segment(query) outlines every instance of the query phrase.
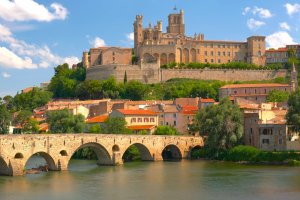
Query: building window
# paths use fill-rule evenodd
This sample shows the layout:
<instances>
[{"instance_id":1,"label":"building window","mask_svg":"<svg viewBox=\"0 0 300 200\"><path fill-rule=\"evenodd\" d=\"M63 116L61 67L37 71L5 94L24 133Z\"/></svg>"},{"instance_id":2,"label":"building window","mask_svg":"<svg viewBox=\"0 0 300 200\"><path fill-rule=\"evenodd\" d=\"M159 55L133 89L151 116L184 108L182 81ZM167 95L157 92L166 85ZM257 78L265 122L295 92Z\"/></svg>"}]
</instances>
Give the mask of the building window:
<instances>
[{"instance_id":1,"label":"building window","mask_svg":"<svg viewBox=\"0 0 300 200\"><path fill-rule=\"evenodd\" d=\"M155 122L155 118L150 118L150 122Z\"/></svg>"},{"instance_id":2,"label":"building window","mask_svg":"<svg viewBox=\"0 0 300 200\"><path fill-rule=\"evenodd\" d=\"M262 142L262 144L269 144L269 139L263 139Z\"/></svg>"},{"instance_id":3,"label":"building window","mask_svg":"<svg viewBox=\"0 0 300 200\"><path fill-rule=\"evenodd\" d=\"M163 121L160 121L160 125L163 125Z\"/></svg>"},{"instance_id":4,"label":"building window","mask_svg":"<svg viewBox=\"0 0 300 200\"><path fill-rule=\"evenodd\" d=\"M142 123L140 122L142 122L142 118L138 118L138 122Z\"/></svg>"},{"instance_id":5,"label":"building window","mask_svg":"<svg viewBox=\"0 0 300 200\"><path fill-rule=\"evenodd\" d=\"M206 58L205 61L206 64L208 62Z\"/></svg>"},{"instance_id":6,"label":"building window","mask_svg":"<svg viewBox=\"0 0 300 200\"><path fill-rule=\"evenodd\" d=\"M214 63L214 59L211 59L211 63Z\"/></svg>"},{"instance_id":7,"label":"building window","mask_svg":"<svg viewBox=\"0 0 300 200\"><path fill-rule=\"evenodd\" d=\"M228 63L232 62L230 61L232 60L228 60Z\"/></svg>"},{"instance_id":8,"label":"building window","mask_svg":"<svg viewBox=\"0 0 300 200\"><path fill-rule=\"evenodd\" d=\"M204 52L205 56L207 56L207 51Z\"/></svg>"},{"instance_id":9,"label":"building window","mask_svg":"<svg viewBox=\"0 0 300 200\"><path fill-rule=\"evenodd\" d=\"M149 118L144 118L144 122L148 123L149 122Z\"/></svg>"},{"instance_id":10,"label":"building window","mask_svg":"<svg viewBox=\"0 0 300 200\"><path fill-rule=\"evenodd\" d=\"M218 52L218 56L222 55L221 54L219 50Z\"/></svg>"},{"instance_id":11,"label":"building window","mask_svg":"<svg viewBox=\"0 0 300 200\"><path fill-rule=\"evenodd\" d=\"M174 112L173 117L176 118L176 113L175 114Z\"/></svg>"},{"instance_id":12,"label":"building window","mask_svg":"<svg viewBox=\"0 0 300 200\"><path fill-rule=\"evenodd\" d=\"M213 50L212 52L211 50L211 56L215 55L214 54Z\"/></svg>"},{"instance_id":13,"label":"building window","mask_svg":"<svg viewBox=\"0 0 300 200\"><path fill-rule=\"evenodd\" d=\"M225 44L224 43L223 48L225 48Z\"/></svg>"},{"instance_id":14,"label":"building window","mask_svg":"<svg viewBox=\"0 0 300 200\"><path fill-rule=\"evenodd\" d=\"M200 54L200 49L197 49L197 53Z\"/></svg>"},{"instance_id":15,"label":"building window","mask_svg":"<svg viewBox=\"0 0 300 200\"><path fill-rule=\"evenodd\" d=\"M223 55L224 57L226 54L224 50Z\"/></svg>"},{"instance_id":16,"label":"building window","mask_svg":"<svg viewBox=\"0 0 300 200\"><path fill-rule=\"evenodd\" d=\"M229 57L231 55L229 51L228 54Z\"/></svg>"},{"instance_id":17,"label":"building window","mask_svg":"<svg viewBox=\"0 0 300 200\"><path fill-rule=\"evenodd\" d=\"M218 63L221 63L221 61L222 60L218 59Z\"/></svg>"},{"instance_id":18,"label":"building window","mask_svg":"<svg viewBox=\"0 0 300 200\"><path fill-rule=\"evenodd\" d=\"M131 123L136 123L136 118L131 118Z\"/></svg>"},{"instance_id":19,"label":"building window","mask_svg":"<svg viewBox=\"0 0 300 200\"><path fill-rule=\"evenodd\" d=\"M282 144L282 139L279 139L278 144Z\"/></svg>"}]
</instances>

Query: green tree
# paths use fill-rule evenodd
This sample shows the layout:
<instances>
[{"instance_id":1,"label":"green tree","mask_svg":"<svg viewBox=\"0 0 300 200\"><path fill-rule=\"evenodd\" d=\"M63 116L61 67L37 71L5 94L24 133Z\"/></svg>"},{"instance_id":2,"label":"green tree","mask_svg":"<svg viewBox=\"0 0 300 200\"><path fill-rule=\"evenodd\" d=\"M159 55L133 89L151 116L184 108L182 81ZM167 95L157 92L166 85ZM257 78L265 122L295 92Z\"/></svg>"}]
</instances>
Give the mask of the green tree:
<instances>
[{"instance_id":1,"label":"green tree","mask_svg":"<svg viewBox=\"0 0 300 200\"><path fill-rule=\"evenodd\" d=\"M85 127L84 116L80 114L78 115L74 115L70 113L67 109L63 109L65 110L53 111L49 112L47 121L49 124L49 128L50 132L55 133L82 133Z\"/></svg>"},{"instance_id":2,"label":"green tree","mask_svg":"<svg viewBox=\"0 0 300 200\"><path fill-rule=\"evenodd\" d=\"M298 90L290 95L288 101L288 106L289 106L287 115L286 116L287 121L288 125L291 125L291 129L297 132L299 132L300 130L300 91L298 88Z\"/></svg>"},{"instance_id":3,"label":"green tree","mask_svg":"<svg viewBox=\"0 0 300 200\"><path fill-rule=\"evenodd\" d=\"M76 96L80 98L81 99L96 99L103 98L102 85L100 81L96 80L86 80L76 86Z\"/></svg>"},{"instance_id":4,"label":"green tree","mask_svg":"<svg viewBox=\"0 0 300 200\"><path fill-rule=\"evenodd\" d=\"M126 99L137 100L142 100L144 96L146 91L146 85L138 81L131 80L126 84L124 85L125 89L123 94L121 96Z\"/></svg>"},{"instance_id":5,"label":"green tree","mask_svg":"<svg viewBox=\"0 0 300 200\"><path fill-rule=\"evenodd\" d=\"M28 133L37 132L38 130L38 125L37 121L36 121L31 118L32 114L32 112L28 110L20 110L14 120L14 124L16 125L20 125L22 128L22 132L24 133Z\"/></svg>"},{"instance_id":6,"label":"green tree","mask_svg":"<svg viewBox=\"0 0 300 200\"><path fill-rule=\"evenodd\" d=\"M156 135L177 135L179 134L176 129L176 128L168 126L158 126L154 133Z\"/></svg>"},{"instance_id":7,"label":"green tree","mask_svg":"<svg viewBox=\"0 0 300 200\"><path fill-rule=\"evenodd\" d=\"M127 82L127 73L125 69L124 80L124 84L128 83Z\"/></svg>"},{"instance_id":8,"label":"green tree","mask_svg":"<svg viewBox=\"0 0 300 200\"><path fill-rule=\"evenodd\" d=\"M7 134L9 131L9 127L11 120L11 115L9 111L7 109L5 105L0 103L0 134Z\"/></svg>"},{"instance_id":9,"label":"green tree","mask_svg":"<svg viewBox=\"0 0 300 200\"><path fill-rule=\"evenodd\" d=\"M267 97L267 101L270 102L286 102L288 100L289 94L288 92L280 90L271 90L268 95Z\"/></svg>"},{"instance_id":10,"label":"green tree","mask_svg":"<svg viewBox=\"0 0 300 200\"><path fill-rule=\"evenodd\" d=\"M130 134L131 132L126 126L127 123L126 122L124 118L114 117L111 117L107 118L102 128L102 132L106 134Z\"/></svg>"},{"instance_id":11,"label":"green tree","mask_svg":"<svg viewBox=\"0 0 300 200\"><path fill-rule=\"evenodd\" d=\"M25 125L24 124L23 131L25 133L38 133L39 129L39 125L38 121L34 120L36 119L31 119L31 117Z\"/></svg>"},{"instance_id":12,"label":"green tree","mask_svg":"<svg viewBox=\"0 0 300 200\"><path fill-rule=\"evenodd\" d=\"M14 106L16 109L16 111L21 110L27 110L31 111L36 108L39 107L40 107L48 103L51 99L53 94L51 92L47 91L43 91L39 88L33 88L30 92L18 94L14 97L13 102Z\"/></svg>"},{"instance_id":13,"label":"green tree","mask_svg":"<svg viewBox=\"0 0 300 200\"><path fill-rule=\"evenodd\" d=\"M243 129L243 117L241 112L238 106L231 103L229 99L225 98L226 99L222 99L218 105L212 105L207 107L199 112L196 116L194 120L194 125L202 136L206 137L205 145L209 148L218 150L223 149L229 149L233 147L242 143Z\"/></svg>"},{"instance_id":14,"label":"green tree","mask_svg":"<svg viewBox=\"0 0 300 200\"><path fill-rule=\"evenodd\" d=\"M98 124L94 124L96 125L92 125L89 129L89 133L101 133L101 126Z\"/></svg>"}]
</instances>

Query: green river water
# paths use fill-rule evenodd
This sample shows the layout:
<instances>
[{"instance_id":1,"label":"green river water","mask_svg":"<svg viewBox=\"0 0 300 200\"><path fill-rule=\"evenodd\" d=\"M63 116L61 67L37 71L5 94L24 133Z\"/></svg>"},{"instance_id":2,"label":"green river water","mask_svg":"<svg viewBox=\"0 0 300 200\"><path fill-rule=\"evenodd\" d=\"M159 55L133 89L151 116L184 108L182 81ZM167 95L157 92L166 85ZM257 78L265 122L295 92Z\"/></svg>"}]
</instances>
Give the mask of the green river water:
<instances>
[{"instance_id":1,"label":"green river water","mask_svg":"<svg viewBox=\"0 0 300 200\"><path fill-rule=\"evenodd\" d=\"M300 168L296 167L274 166L249 166L230 163L203 161L159 162L140 162L126 163L122 166L110 167L112 166L96 166L95 161L77 160L72 160L68 171L62 172L52 172L28 175L21 177L0 177L0 200L83 200L98 199L113 200L117 199L128 200L162 200L171 199L188 200L192 199L205 200L234 200L238 199L245 200L300 200ZM35 165L36 159L31 165Z\"/></svg>"}]
</instances>

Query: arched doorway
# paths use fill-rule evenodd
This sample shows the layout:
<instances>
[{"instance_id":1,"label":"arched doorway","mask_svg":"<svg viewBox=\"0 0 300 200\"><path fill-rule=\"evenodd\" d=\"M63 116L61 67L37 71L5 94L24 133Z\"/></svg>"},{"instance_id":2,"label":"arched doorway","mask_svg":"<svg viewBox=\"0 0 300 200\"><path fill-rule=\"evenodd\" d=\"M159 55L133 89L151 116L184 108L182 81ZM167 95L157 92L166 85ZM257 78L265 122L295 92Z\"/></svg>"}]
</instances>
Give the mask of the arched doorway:
<instances>
[{"instance_id":1,"label":"arched doorway","mask_svg":"<svg viewBox=\"0 0 300 200\"><path fill-rule=\"evenodd\" d=\"M188 64L189 62L189 51L186 47L183 51L183 63Z\"/></svg>"},{"instance_id":2,"label":"arched doorway","mask_svg":"<svg viewBox=\"0 0 300 200\"><path fill-rule=\"evenodd\" d=\"M122 156L123 161L126 162L139 160L146 161L153 161L153 157L150 152L148 148L144 145L139 143L135 143L135 144L130 145L126 150Z\"/></svg>"},{"instance_id":3,"label":"arched doorway","mask_svg":"<svg viewBox=\"0 0 300 200\"><path fill-rule=\"evenodd\" d=\"M193 47L191 50L191 62L195 63L196 61L196 51Z\"/></svg>"},{"instance_id":4,"label":"arched doorway","mask_svg":"<svg viewBox=\"0 0 300 200\"><path fill-rule=\"evenodd\" d=\"M169 55L169 63L174 63L175 61L175 54L171 53Z\"/></svg>"},{"instance_id":5,"label":"arched doorway","mask_svg":"<svg viewBox=\"0 0 300 200\"><path fill-rule=\"evenodd\" d=\"M175 145L169 145L165 147L162 152L162 157L164 161L178 161L182 159L182 156L179 148Z\"/></svg>"},{"instance_id":6,"label":"arched doorway","mask_svg":"<svg viewBox=\"0 0 300 200\"><path fill-rule=\"evenodd\" d=\"M73 152L71 157L69 161L68 162L68 168L70 168L70 165L75 166L76 164L76 162L70 160L84 160L82 159L89 160L93 160L97 161L97 164L100 165L110 165L112 164L112 160L110 155L105 147L100 144L91 142L93 143L87 143L80 146L74 151Z\"/></svg>"},{"instance_id":7,"label":"arched doorway","mask_svg":"<svg viewBox=\"0 0 300 200\"><path fill-rule=\"evenodd\" d=\"M162 55L161 53L160 60L160 65L166 65L167 63L167 56L164 52Z\"/></svg>"},{"instance_id":8,"label":"arched doorway","mask_svg":"<svg viewBox=\"0 0 300 200\"><path fill-rule=\"evenodd\" d=\"M10 175L9 171L10 171L8 166L6 162L4 161L2 157L0 157L0 175L9 176Z\"/></svg>"}]
</instances>

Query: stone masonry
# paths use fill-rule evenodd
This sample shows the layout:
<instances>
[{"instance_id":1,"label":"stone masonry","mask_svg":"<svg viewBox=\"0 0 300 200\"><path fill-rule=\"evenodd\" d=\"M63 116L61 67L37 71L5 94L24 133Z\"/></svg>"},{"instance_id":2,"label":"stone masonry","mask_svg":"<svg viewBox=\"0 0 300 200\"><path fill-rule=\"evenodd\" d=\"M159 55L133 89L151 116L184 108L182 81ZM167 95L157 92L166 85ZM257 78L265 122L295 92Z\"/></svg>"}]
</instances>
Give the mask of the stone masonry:
<instances>
[{"instance_id":1,"label":"stone masonry","mask_svg":"<svg viewBox=\"0 0 300 200\"><path fill-rule=\"evenodd\" d=\"M97 155L99 165L118 165L122 164L122 157L125 152L131 145L135 145L140 150L142 159L146 161L159 161L164 159L162 153L167 147L176 158L188 158L192 149L195 147L201 147L204 145L202 137L180 136L166 136L144 135L139 135L87 134L46 134L42 135L0 135L0 175L16 176L24 174L24 170L26 163L32 155L38 154L46 160L49 170L56 171L68 170L68 164L73 154L78 150L85 147L89 147L93 149Z\"/></svg>"}]
</instances>

